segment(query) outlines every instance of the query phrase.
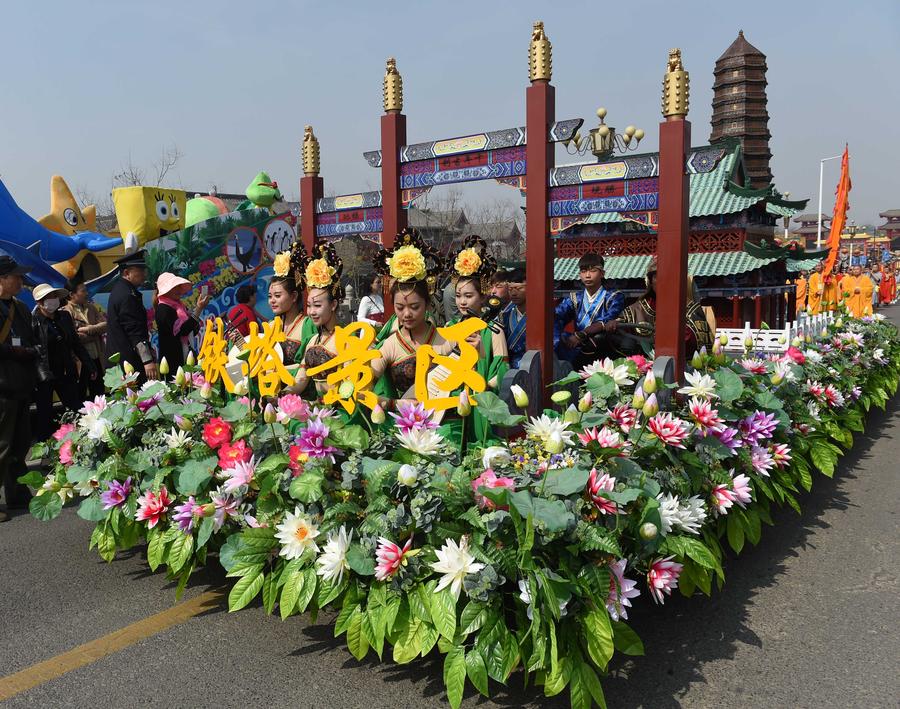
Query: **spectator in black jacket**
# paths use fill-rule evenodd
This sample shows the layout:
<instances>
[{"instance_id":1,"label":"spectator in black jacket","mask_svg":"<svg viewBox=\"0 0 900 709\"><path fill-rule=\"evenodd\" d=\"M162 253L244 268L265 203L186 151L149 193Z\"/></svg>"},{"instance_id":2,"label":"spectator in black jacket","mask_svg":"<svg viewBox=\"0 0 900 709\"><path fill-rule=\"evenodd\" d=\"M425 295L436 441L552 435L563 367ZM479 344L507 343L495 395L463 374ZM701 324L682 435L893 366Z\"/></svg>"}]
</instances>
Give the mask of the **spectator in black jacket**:
<instances>
[{"instance_id":1,"label":"spectator in black jacket","mask_svg":"<svg viewBox=\"0 0 900 709\"><path fill-rule=\"evenodd\" d=\"M39 365L41 372L37 386L36 402L37 426L37 438L44 441L58 426L53 415L53 397L55 393L63 407L71 411L78 411L83 403L79 395L79 370L76 359L80 362L82 370L86 370L88 378L92 380L99 376L99 371L78 336L74 322L70 314L61 308L69 294L67 290L54 288L47 284L41 284L34 288L32 293L37 305L33 314L32 328L41 350L41 358Z\"/></svg>"},{"instance_id":2,"label":"spectator in black jacket","mask_svg":"<svg viewBox=\"0 0 900 709\"><path fill-rule=\"evenodd\" d=\"M17 478L25 472L25 457L31 444L29 409L37 374L36 364L39 354L30 316L25 305L15 297L23 288L23 276L31 269L19 265L7 255L0 255L0 481L4 488L7 509L17 509L26 507L31 496L26 486L17 483ZM0 522L8 520L6 512L0 511Z\"/></svg>"},{"instance_id":3,"label":"spectator in black jacket","mask_svg":"<svg viewBox=\"0 0 900 709\"><path fill-rule=\"evenodd\" d=\"M140 374L138 382L158 379L158 368L154 353L150 345L147 313L139 287L146 281L147 270L144 250L117 259L121 275L112 285L107 307L107 332L106 351L107 359L114 358L121 366L127 361Z\"/></svg>"},{"instance_id":4,"label":"spectator in black jacket","mask_svg":"<svg viewBox=\"0 0 900 709\"><path fill-rule=\"evenodd\" d=\"M190 336L197 333L200 328L200 315L210 299L208 292L200 295L193 313L189 312L181 299L189 294L192 288L191 281L165 271L157 278L157 289L158 295L155 315L158 337L160 361L165 358L169 368L169 378L174 377L178 367L183 365L189 348Z\"/></svg>"}]
</instances>

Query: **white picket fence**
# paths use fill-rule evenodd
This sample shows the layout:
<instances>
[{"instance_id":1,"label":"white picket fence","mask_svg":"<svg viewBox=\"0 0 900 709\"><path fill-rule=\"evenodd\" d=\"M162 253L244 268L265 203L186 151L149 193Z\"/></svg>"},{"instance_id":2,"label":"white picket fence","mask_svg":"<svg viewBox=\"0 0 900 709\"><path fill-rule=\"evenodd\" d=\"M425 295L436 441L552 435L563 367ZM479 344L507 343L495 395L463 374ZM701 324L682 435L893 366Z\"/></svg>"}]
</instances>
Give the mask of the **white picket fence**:
<instances>
[{"instance_id":1,"label":"white picket fence","mask_svg":"<svg viewBox=\"0 0 900 709\"><path fill-rule=\"evenodd\" d=\"M752 351L767 353L781 353L785 352L795 337L803 338L808 334L814 338L818 337L823 327L834 321L834 313L829 312L812 316L801 314L800 319L792 322L784 329L752 329L747 321L743 329L735 328L717 328L716 333L717 337L724 334L728 337L728 342L724 346L725 351L731 353L740 353L745 351L745 340L752 339Z\"/></svg>"}]
</instances>

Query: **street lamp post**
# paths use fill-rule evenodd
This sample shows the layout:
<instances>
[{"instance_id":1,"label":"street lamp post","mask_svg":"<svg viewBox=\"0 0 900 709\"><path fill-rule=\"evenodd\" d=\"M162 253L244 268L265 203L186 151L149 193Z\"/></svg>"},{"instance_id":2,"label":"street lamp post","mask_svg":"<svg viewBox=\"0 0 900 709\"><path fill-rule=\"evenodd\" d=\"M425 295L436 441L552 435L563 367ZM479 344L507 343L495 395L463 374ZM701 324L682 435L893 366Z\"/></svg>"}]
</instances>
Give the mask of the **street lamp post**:
<instances>
[{"instance_id":1,"label":"street lamp post","mask_svg":"<svg viewBox=\"0 0 900 709\"><path fill-rule=\"evenodd\" d=\"M818 209L817 220L818 224L817 233L817 240L816 242L817 248L821 248L822 240L822 211L823 183L824 163L828 161L837 159L843 157L841 155L831 157L820 160L820 169L819 190Z\"/></svg>"}]
</instances>

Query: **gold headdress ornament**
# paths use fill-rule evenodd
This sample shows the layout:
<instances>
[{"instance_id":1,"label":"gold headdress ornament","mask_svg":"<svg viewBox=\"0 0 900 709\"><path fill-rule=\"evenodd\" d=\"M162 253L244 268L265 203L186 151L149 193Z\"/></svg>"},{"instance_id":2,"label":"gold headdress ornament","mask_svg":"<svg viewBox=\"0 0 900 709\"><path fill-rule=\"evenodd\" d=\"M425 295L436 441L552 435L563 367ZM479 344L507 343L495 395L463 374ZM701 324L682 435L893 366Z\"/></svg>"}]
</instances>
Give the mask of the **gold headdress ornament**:
<instances>
[{"instance_id":1,"label":"gold headdress ornament","mask_svg":"<svg viewBox=\"0 0 900 709\"><path fill-rule=\"evenodd\" d=\"M497 269L497 262L488 252L487 244L482 237L475 235L469 235L463 242L460 248L453 257L451 275L451 282L456 283L462 279L469 279L478 282L480 291L483 295L490 289L491 279Z\"/></svg>"},{"instance_id":2,"label":"gold headdress ornament","mask_svg":"<svg viewBox=\"0 0 900 709\"><path fill-rule=\"evenodd\" d=\"M301 240L297 238L292 245L290 250L282 251L275 256L273 264L274 276L280 279L294 278L299 288L303 282L296 274L302 269L302 265L308 257L304 246Z\"/></svg>"},{"instance_id":3,"label":"gold headdress ornament","mask_svg":"<svg viewBox=\"0 0 900 709\"><path fill-rule=\"evenodd\" d=\"M319 243L314 246L311 256L304 254L298 265L295 274L296 281L308 291L312 289L328 290L335 301L343 301L344 291L341 281L343 269L343 263L332 244L328 243Z\"/></svg>"},{"instance_id":4,"label":"gold headdress ornament","mask_svg":"<svg viewBox=\"0 0 900 709\"><path fill-rule=\"evenodd\" d=\"M426 283L430 294L434 294L441 271L440 261L437 253L425 243L417 231L407 228L397 235L392 249L380 249L373 261L376 272L398 282L412 284L420 281Z\"/></svg>"}]
</instances>

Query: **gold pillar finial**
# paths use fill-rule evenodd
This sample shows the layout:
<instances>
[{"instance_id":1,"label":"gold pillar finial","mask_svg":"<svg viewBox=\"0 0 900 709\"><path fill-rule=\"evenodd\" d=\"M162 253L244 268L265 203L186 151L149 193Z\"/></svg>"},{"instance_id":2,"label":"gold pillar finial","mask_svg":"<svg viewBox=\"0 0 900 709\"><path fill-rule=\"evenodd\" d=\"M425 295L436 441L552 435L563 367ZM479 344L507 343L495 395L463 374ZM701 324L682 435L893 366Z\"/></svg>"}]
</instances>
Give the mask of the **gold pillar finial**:
<instances>
[{"instance_id":1,"label":"gold pillar finial","mask_svg":"<svg viewBox=\"0 0 900 709\"><path fill-rule=\"evenodd\" d=\"M544 31L543 21L536 21L533 26L532 36L529 48L529 80L532 82L540 80L550 82L552 75L552 46Z\"/></svg>"},{"instance_id":2,"label":"gold pillar finial","mask_svg":"<svg viewBox=\"0 0 900 709\"><path fill-rule=\"evenodd\" d=\"M318 176L320 169L320 150L319 143L313 132L312 126L306 125L304 131L304 136L302 144L303 172L307 176Z\"/></svg>"},{"instance_id":3,"label":"gold pillar finial","mask_svg":"<svg viewBox=\"0 0 900 709\"><path fill-rule=\"evenodd\" d=\"M686 117L689 109L689 74L683 67L680 48L673 48L669 53L666 73L663 82L662 107L662 113L664 117Z\"/></svg>"},{"instance_id":4,"label":"gold pillar finial","mask_svg":"<svg viewBox=\"0 0 900 709\"><path fill-rule=\"evenodd\" d=\"M397 69L395 57L391 57L387 59L385 73L383 81L383 105L385 113L392 112L402 112L403 108L403 88L402 77Z\"/></svg>"}]
</instances>

